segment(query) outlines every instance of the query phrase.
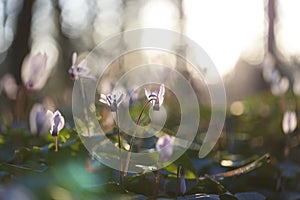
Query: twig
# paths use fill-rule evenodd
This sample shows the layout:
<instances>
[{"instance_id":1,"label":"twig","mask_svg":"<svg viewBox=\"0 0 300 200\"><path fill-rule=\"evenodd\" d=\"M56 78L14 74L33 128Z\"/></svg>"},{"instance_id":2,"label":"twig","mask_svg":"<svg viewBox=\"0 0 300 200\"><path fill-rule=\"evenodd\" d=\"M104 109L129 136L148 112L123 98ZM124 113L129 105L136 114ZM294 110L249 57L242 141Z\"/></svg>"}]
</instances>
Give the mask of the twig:
<instances>
[{"instance_id":1,"label":"twig","mask_svg":"<svg viewBox=\"0 0 300 200\"><path fill-rule=\"evenodd\" d=\"M121 174L119 174L120 178L119 176L120 180L120 184L122 187L123 183L123 176L122 171L123 167L122 162L121 145L120 128L119 130L118 119L118 113L116 109L116 125L117 129L118 141L119 152L120 162L120 169L119 173Z\"/></svg>"},{"instance_id":2,"label":"twig","mask_svg":"<svg viewBox=\"0 0 300 200\"><path fill-rule=\"evenodd\" d=\"M270 158L270 154L268 153L265 154L256 160L244 166L234 170L229 171L222 173L215 174L213 175L208 176L213 179L222 179L226 177L230 177L239 175L247 173L259 167L265 162L269 162ZM199 177L199 179L202 179L204 177Z\"/></svg>"}]
</instances>

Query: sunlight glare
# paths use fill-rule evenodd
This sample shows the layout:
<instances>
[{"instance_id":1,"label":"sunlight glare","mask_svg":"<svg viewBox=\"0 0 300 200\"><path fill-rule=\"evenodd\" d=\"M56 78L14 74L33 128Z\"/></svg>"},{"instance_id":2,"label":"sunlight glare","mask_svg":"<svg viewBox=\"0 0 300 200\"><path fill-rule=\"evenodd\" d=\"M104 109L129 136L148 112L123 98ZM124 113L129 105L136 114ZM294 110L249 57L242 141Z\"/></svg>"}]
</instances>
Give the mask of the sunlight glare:
<instances>
[{"instance_id":1,"label":"sunlight glare","mask_svg":"<svg viewBox=\"0 0 300 200\"><path fill-rule=\"evenodd\" d=\"M199 1L185 0L184 3L185 11L187 19L186 31L186 35L199 44L209 55L215 64L221 75L224 75L232 70L244 49L250 46L254 43L254 39L259 37L263 33L264 19L264 6L263 1L257 0L253 0L241 1L237 0L221 1L214 0L208 1Z\"/></svg>"}]
</instances>

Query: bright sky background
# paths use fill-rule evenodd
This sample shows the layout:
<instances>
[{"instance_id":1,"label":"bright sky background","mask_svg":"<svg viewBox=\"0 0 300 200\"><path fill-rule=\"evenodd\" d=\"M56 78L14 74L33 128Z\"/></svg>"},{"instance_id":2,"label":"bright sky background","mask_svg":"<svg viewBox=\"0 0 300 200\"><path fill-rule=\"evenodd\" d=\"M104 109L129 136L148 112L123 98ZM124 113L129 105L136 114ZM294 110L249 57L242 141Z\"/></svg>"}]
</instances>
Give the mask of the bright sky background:
<instances>
[{"instance_id":1,"label":"bright sky background","mask_svg":"<svg viewBox=\"0 0 300 200\"><path fill-rule=\"evenodd\" d=\"M209 55L222 75L228 73L235 65L240 56L255 64L260 63L263 57L265 33L267 29L265 22L265 1L259 0L229 0L225 1L217 0L184 0L184 5L187 21L185 34L200 45ZM278 25L278 44L286 56L300 55L300 28L299 24L300 16L300 1L290 0L280 0L280 22ZM176 22L174 19L178 18L177 9L170 0L160 1L162 0L151 0L141 11L141 24L146 27L151 27L171 29L176 30Z\"/></svg>"},{"instance_id":2,"label":"bright sky background","mask_svg":"<svg viewBox=\"0 0 300 200\"><path fill-rule=\"evenodd\" d=\"M277 35L278 41L278 45L282 52L285 56L298 56L298 60L300 61L299 57L300 55L300 23L299 25L300 19L300 1L294 0L280 0L279 3L279 11L281 15L280 18L278 25L278 30Z\"/></svg>"},{"instance_id":3,"label":"bright sky background","mask_svg":"<svg viewBox=\"0 0 300 200\"><path fill-rule=\"evenodd\" d=\"M265 23L265 16L264 12L266 0L183 0L186 17L186 30L185 34L200 45L208 54L212 59L222 75L228 73L235 65L240 56L253 63L260 63L263 55L265 34L267 27ZM39 0L34 5L40 5L39 9L34 9L32 25L32 35L35 39L33 42L37 41L38 35L42 36L43 41L49 42L49 34L54 40L57 33L56 28L61 28L64 34L68 37L76 39L78 51L83 51L80 47L87 49L110 36L115 34L121 31L122 19L126 20L126 28L131 29L150 27L178 30L178 9L173 0L150 0L145 3L141 1L127 4L126 18L120 14L122 9L122 0L96 0L87 2L83 0L74 0L71 4L64 0L58 1L62 11L60 27L50 26L55 24L51 22L54 15L49 6L43 3ZM300 0L278 0L279 7L278 12L278 25L276 31L277 42L282 54L288 57L296 57L300 58ZM1 62L1 52L5 52L8 48L13 40L15 28L15 17L22 1L14 0L6 1L8 8L5 12L4 2L0 0L0 35L0 64ZM93 34L86 34L93 30Z\"/></svg>"},{"instance_id":4,"label":"bright sky background","mask_svg":"<svg viewBox=\"0 0 300 200\"><path fill-rule=\"evenodd\" d=\"M229 0L225 1L215 0L206 1L200 0L201 1L185 0L185 11L187 18L186 33L189 37L197 42L209 55L215 64L221 74L224 74L233 68L240 55L244 49L253 48L257 48L262 49L262 46L254 46L253 43L259 39L262 39L264 28L264 6L262 0Z\"/></svg>"}]
</instances>

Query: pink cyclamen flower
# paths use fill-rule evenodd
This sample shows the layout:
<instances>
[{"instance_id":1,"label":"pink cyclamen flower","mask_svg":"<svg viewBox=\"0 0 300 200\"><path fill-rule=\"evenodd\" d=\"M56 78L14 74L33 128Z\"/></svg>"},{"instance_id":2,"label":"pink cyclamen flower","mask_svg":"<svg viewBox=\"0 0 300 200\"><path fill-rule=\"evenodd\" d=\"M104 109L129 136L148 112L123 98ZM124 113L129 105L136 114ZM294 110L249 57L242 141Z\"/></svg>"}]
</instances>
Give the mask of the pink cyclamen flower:
<instances>
[{"instance_id":1,"label":"pink cyclamen flower","mask_svg":"<svg viewBox=\"0 0 300 200\"><path fill-rule=\"evenodd\" d=\"M116 112L117 110L117 109L121 103L125 98L126 95L123 93L119 93L121 94L109 94L107 95L101 94L99 101L102 103L106 104L106 105L110 106L112 112Z\"/></svg>"},{"instance_id":2,"label":"pink cyclamen flower","mask_svg":"<svg viewBox=\"0 0 300 200\"><path fill-rule=\"evenodd\" d=\"M164 84L161 84L160 87L159 91L157 93L153 92L152 92L147 88L145 88L145 94L147 98L149 101L152 100L153 110L159 110L161 105L162 105L164 100L165 88Z\"/></svg>"},{"instance_id":3,"label":"pink cyclamen flower","mask_svg":"<svg viewBox=\"0 0 300 200\"><path fill-rule=\"evenodd\" d=\"M48 109L47 114L50 120L51 126L50 132L52 136L56 137L63 128L65 124L65 122L64 118L58 110L53 113L53 112L49 110Z\"/></svg>"},{"instance_id":4,"label":"pink cyclamen flower","mask_svg":"<svg viewBox=\"0 0 300 200\"><path fill-rule=\"evenodd\" d=\"M72 65L68 72L69 72L70 76L74 79L78 79L80 77L86 78L95 79L94 77L90 76L90 74L91 70L87 67L87 62L85 57L80 63L76 65L77 59L77 54L75 51L72 56Z\"/></svg>"},{"instance_id":5,"label":"pink cyclamen flower","mask_svg":"<svg viewBox=\"0 0 300 200\"><path fill-rule=\"evenodd\" d=\"M48 57L47 57L46 53L43 53L39 52L35 54L30 53L24 60L22 66L22 78L23 82L27 89L32 90L38 90L42 89L46 82L50 74L49 68L48 70L47 67L47 61Z\"/></svg>"},{"instance_id":6,"label":"pink cyclamen flower","mask_svg":"<svg viewBox=\"0 0 300 200\"><path fill-rule=\"evenodd\" d=\"M166 135L159 138L156 144L156 149L159 153L160 154L160 158L164 161L168 160L171 156L173 152L175 138L172 136Z\"/></svg>"},{"instance_id":7,"label":"pink cyclamen flower","mask_svg":"<svg viewBox=\"0 0 300 200\"><path fill-rule=\"evenodd\" d=\"M283 116L282 127L283 130L285 134L287 134L291 133L296 129L297 125L297 119L296 112L294 111L286 111Z\"/></svg>"}]
</instances>

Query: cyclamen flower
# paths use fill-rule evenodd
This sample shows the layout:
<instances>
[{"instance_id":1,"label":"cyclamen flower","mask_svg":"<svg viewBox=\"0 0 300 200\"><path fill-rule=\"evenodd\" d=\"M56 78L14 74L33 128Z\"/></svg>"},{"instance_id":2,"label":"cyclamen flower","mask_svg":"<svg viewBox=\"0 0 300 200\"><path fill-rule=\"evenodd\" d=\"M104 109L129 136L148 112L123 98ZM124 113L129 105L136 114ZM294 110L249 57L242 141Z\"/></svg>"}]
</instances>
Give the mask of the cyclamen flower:
<instances>
[{"instance_id":1,"label":"cyclamen flower","mask_svg":"<svg viewBox=\"0 0 300 200\"><path fill-rule=\"evenodd\" d=\"M291 133L296 129L297 125L297 121L296 112L294 111L286 111L284 114L282 123L282 127L285 134L287 134Z\"/></svg>"},{"instance_id":2,"label":"cyclamen flower","mask_svg":"<svg viewBox=\"0 0 300 200\"><path fill-rule=\"evenodd\" d=\"M147 88L145 88L145 94L147 98L149 101L152 100L153 110L159 110L164 100L165 88L164 84L161 84L160 87L159 91L157 93L153 92L152 92Z\"/></svg>"},{"instance_id":3,"label":"cyclamen flower","mask_svg":"<svg viewBox=\"0 0 300 200\"><path fill-rule=\"evenodd\" d=\"M174 142L175 138L172 136L166 135L159 138L156 144L156 149L159 153L160 154L160 158L164 161L168 160L171 156L173 152Z\"/></svg>"},{"instance_id":4,"label":"cyclamen flower","mask_svg":"<svg viewBox=\"0 0 300 200\"><path fill-rule=\"evenodd\" d=\"M14 100L16 99L17 94L18 90L18 86L14 77L10 74L6 74L1 78L0 83L0 94L1 96L1 92L4 91L9 99Z\"/></svg>"},{"instance_id":5,"label":"cyclamen flower","mask_svg":"<svg viewBox=\"0 0 300 200\"><path fill-rule=\"evenodd\" d=\"M271 83L271 91L273 95L278 97L283 95L289 88L289 80L285 77L281 77L274 79Z\"/></svg>"},{"instance_id":6,"label":"cyclamen flower","mask_svg":"<svg viewBox=\"0 0 300 200\"><path fill-rule=\"evenodd\" d=\"M50 118L51 126L50 132L52 136L58 136L59 133L63 128L65 124L65 122L64 118L58 110L53 113L52 112L48 110L47 113L47 114Z\"/></svg>"},{"instance_id":7,"label":"cyclamen flower","mask_svg":"<svg viewBox=\"0 0 300 200\"><path fill-rule=\"evenodd\" d=\"M293 90L294 94L299 97L300 95L300 76L299 75L294 79Z\"/></svg>"},{"instance_id":8,"label":"cyclamen flower","mask_svg":"<svg viewBox=\"0 0 300 200\"><path fill-rule=\"evenodd\" d=\"M181 168L180 173L180 191L183 196L186 192L186 184L185 179L184 170L185 169Z\"/></svg>"},{"instance_id":9,"label":"cyclamen flower","mask_svg":"<svg viewBox=\"0 0 300 200\"><path fill-rule=\"evenodd\" d=\"M77 66L76 64L77 58L77 54L75 51L72 56L72 65L68 72L69 72L70 76L74 79L78 79L79 77L83 77L88 78L95 79L95 78L89 75L91 71L90 70L87 66L87 62L86 59L83 59Z\"/></svg>"},{"instance_id":10,"label":"cyclamen flower","mask_svg":"<svg viewBox=\"0 0 300 200\"><path fill-rule=\"evenodd\" d=\"M109 94L107 95L101 94L99 101L102 103L106 104L106 105L110 106L112 112L116 112L117 110L117 109L121 103L125 98L126 95L123 93L118 94L120 95L114 94Z\"/></svg>"},{"instance_id":11,"label":"cyclamen flower","mask_svg":"<svg viewBox=\"0 0 300 200\"><path fill-rule=\"evenodd\" d=\"M47 113L47 114L49 118L51 123L51 127L50 131L51 135L55 138L55 151L59 150L58 149L57 141L57 137L59 133L63 128L65 124L65 122L64 118L58 110L54 112L54 113L48 110Z\"/></svg>"},{"instance_id":12,"label":"cyclamen flower","mask_svg":"<svg viewBox=\"0 0 300 200\"><path fill-rule=\"evenodd\" d=\"M35 104L32 108L30 114L30 127L31 133L35 135L39 135L46 132L47 129L50 128L50 120L48 116L46 108L41 104Z\"/></svg>"},{"instance_id":13,"label":"cyclamen flower","mask_svg":"<svg viewBox=\"0 0 300 200\"><path fill-rule=\"evenodd\" d=\"M22 66L22 70L21 74L23 82L27 89L32 90L38 90L42 89L46 82L50 74L49 68L47 68L47 62L48 58L46 53L43 53L39 52L35 54L30 53L24 60Z\"/></svg>"}]
</instances>

